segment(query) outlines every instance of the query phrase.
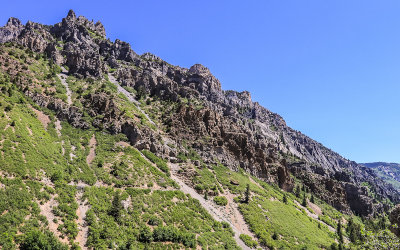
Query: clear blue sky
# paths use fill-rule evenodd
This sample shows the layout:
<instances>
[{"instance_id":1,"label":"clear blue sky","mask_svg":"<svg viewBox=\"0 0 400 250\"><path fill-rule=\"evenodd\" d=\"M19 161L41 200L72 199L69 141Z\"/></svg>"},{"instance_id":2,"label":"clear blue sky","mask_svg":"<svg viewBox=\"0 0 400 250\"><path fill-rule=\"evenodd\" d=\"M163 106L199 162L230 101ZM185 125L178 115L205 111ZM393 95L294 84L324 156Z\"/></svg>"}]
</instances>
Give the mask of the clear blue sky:
<instances>
[{"instance_id":1,"label":"clear blue sky","mask_svg":"<svg viewBox=\"0 0 400 250\"><path fill-rule=\"evenodd\" d=\"M299 130L348 158L359 162L382 161L400 162L400 107L399 103L400 81L400 1L353 0L301 1L296 0L222 1L167 1L163 0L137 1L16 1L3 2L0 14L2 25L11 15L20 18L24 23L29 20L52 25L62 19L72 7L78 15L83 15L90 19L102 21L111 40L118 38L130 42L136 53L152 52L172 64L188 67L196 63L201 63L210 68L211 72L219 78L224 89L249 90L254 100L283 117L292 128Z\"/></svg>"}]
</instances>

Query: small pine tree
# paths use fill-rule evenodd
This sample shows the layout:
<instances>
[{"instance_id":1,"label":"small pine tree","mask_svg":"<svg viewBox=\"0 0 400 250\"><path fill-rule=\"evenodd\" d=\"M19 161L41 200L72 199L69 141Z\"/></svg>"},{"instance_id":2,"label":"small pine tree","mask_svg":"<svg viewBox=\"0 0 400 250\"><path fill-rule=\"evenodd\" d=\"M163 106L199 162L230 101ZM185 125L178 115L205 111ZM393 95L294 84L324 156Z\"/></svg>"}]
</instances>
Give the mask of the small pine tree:
<instances>
[{"instance_id":1,"label":"small pine tree","mask_svg":"<svg viewBox=\"0 0 400 250\"><path fill-rule=\"evenodd\" d=\"M283 201L286 205L288 201L287 199L287 195L285 193L283 197Z\"/></svg>"},{"instance_id":2,"label":"small pine tree","mask_svg":"<svg viewBox=\"0 0 400 250\"><path fill-rule=\"evenodd\" d=\"M205 190L204 197L205 200L208 200L208 190Z\"/></svg>"},{"instance_id":3,"label":"small pine tree","mask_svg":"<svg viewBox=\"0 0 400 250\"><path fill-rule=\"evenodd\" d=\"M109 214L114 217L114 219L118 222L119 222L121 217L121 213L123 208L121 201L121 197L119 192L117 191L113 198L111 210L110 210Z\"/></svg>"},{"instance_id":4,"label":"small pine tree","mask_svg":"<svg viewBox=\"0 0 400 250\"><path fill-rule=\"evenodd\" d=\"M245 201L244 199L245 203L249 203L250 195L250 186L251 185L247 184L245 194Z\"/></svg>"},{"instance_id":5,"label":"small pine tree","mask_svg":"<svg viewBox=\"0 0 400 250\"><path fill-rule=\"evenodd\" d=\"M315 203L314 195L312 193L310 201L311 203Z\"/></svg>"},{"instance_id":6,"label":"small pine tree","mask_svg":"<svg viewBox=\"0 0 400 250\"><path fill-rule=\"evenodd\" d=\"M342 228L341 219L340 217L337 228L338 239L340 243L343 243L343 239Z\"/></svg>"},{"instance_id":7,"label":"small pine tree","mask_svg":"<svg viewBox=\"0 0 400 250\"><path fill-rule=\"evenodd\" d=\"M305 195L304 193L302 204L302 206L306 207L307 205L306 193Z\"/></svg>"},{"instance_id":8,"label":"small pine tree","mask_svg":"<svg viewBox=\"0 0 400 250\"><path fill-rule=\"evenodd\" d=\"M380 216L383 216L379 219L378 224L379 229L384 230L386 229L386 218L382 215Z\"/></svg>"},{"instance_id":9,"label":"small pine tree","mask_svg":"<svg viewBox=\"0 0 400 250\"><path fill-rule=\"evenodd\" d=\"M296 186L295 193L296 197L300 198L300 194L301 190L300 192L300 187L298 186Z\"/></svg>"}]
</instances>

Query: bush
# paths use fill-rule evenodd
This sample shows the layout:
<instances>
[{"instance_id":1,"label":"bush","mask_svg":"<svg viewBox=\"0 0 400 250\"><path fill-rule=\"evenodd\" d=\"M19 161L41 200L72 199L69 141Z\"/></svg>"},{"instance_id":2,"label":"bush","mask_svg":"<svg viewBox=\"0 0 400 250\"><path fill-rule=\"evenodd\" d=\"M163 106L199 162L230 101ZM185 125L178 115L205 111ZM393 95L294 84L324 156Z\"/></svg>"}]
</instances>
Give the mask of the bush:
<instances>
[{"instance_id":1,"label":"bush","mask_svg":"<svg viewBox=\"0 0 400 250\"><path fill-rule=\"evenodd\" d=\"M190 233L182 232L177 229L174 227L158 227L154 229L153 233L153 237L154 241L163 242L169 242L180 243L187 247L192 247L193 249L196 245L196 239L194 234Z\"/></svg>"},{"instance_id":2,"label":"bush","mask_svg":"<svg viewBox=\"0 0 400 250\"><path fill-rule=\"evenodd\" d=\"M4 110L7 112L11 111L12 110L12 106L11 105L7 105Z\"/></svg>"},{"instance_id":3,"label":"bush","mask_svg":"<svg viewBox=\"0 0 400 250\"><path fill-rule=\"evenodd\" d=\"M239 238L245 243L248 247L253 248L257 247L258 244L257 241L253 240L251 237L251 236L244 234L240 234Z\"/></svg>"},{"instance_id":4,"label":"bush","mask_svg":"<svg viewBox=\"0 0 400 250\"><path fill-rule=\"evenodd\" d=\"M153 234L148 226L145 226L140 229L139 237L138 238L140 242L148 243L153 241Z\"/></svg>"},{"instance_id":5,"label":"bush","mask_svg":"<svg viewBox=\"0 0 400 250\"><path fill-rule=\"evenodd\" d=\"M228 202L226 198L227 197L219 196L215 196L217 197L213 197L215 198L213 199L216 204L222 206L226 206Z\"/></svg>"},{"instance_id":6,"label":"bush","mask_svg":"<svg viewBox=\"0 0 400 250\"><path fill-rule=\"evenodd\" d=\"M40 232L35 230L36 231L31 231L27 233L23 239L22 243L20 245L20 249L26 250L41 249L49 250L54 249L68 249L68 247L67 246L62 244L55 238L53 234L49 232L45 233Z\"/></svg>"},{"instance_id":7,"label":"bush","mask_svg":"<svg viewBox=\"0 0 400 250\"><path fill-rule=\"evenodd\" d=\"M161 220L156 216L154 215L150 217L148 221L148 224L152 226L158 226L161 222Z\"/></svg>"}]
</instances>

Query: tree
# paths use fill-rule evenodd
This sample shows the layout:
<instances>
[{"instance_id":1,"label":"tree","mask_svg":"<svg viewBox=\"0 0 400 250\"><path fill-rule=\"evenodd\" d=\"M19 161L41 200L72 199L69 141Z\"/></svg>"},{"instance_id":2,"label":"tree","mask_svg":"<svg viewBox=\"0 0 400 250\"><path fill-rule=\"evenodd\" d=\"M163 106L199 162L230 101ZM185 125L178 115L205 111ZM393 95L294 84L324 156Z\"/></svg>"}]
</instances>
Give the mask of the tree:
<instances>
[{"instance_id":1,"label":"tree","mask_svg":"<svg viewBox=\"0 0 400 250\"><path fill-rule=\"evenodd\" d=\"M386 228L386 217L384 215L380 215L383 216L379 219L378 224L378 228L382 230L385 230Z\"/></svg>"},{"instance_id":2,"label":"tree","mask_svg":"<svg viewBox=\"0 0 400 250\"><path fill-rule=\"evenodd\" d=\"M112 206L110 211L109 214L114 217L114 219L118 222L119 222L121 217L121 213L123 209L123 207L121 201L121 197L119 191L117 191L114 196L112 203Z\"/></svg>"},{"instance_id":3,"label":"tree","mask_svg":"<svg viewBox=\"0 0 400 250\"><path fill-rule=\"evenodd\" d=\"M208 191L206 188L204 195L204 199L207 200L208 200Z\"/></svg>"},{"instance_id":4,"label":"tree","mask_svg":"<svg viewBox=\"0 0 400 250\"><path fill-rule=\"evenodd\" d=\"M306 207L307 205L307 200L305 192L303 196L302 206Z\"/></svg>"},{"instance_id":5,"label":"tree","mask_svg":"<svg viewBox=\"0 0 400 250\"><path fill-rule=\"evenodd\" d=\"M245 203L249 203L250 195L250 186L251 185L247 184L245 194L245 201L244 199Z\"/></svg>"},{"instance_id":6,"label":"tree","mask_svg":"<svg viewBox=\"0 0 400 250\"><path fill-rule=\"evenodd\" d=\"M310 201L311 203L315 203L314 195L312 193Z\"/></svg>"},{"instance_id":7,"label":"tree","mask_svg":"<svg viewBox=\"0 0 400 250\"><path fill-rule=\"evenodd\" d=\"M342 224L341 220L342 220L340 217L337 228L338 239L340 243L343 243L343 237L342 230L342 226L341 222Z\"/></svg>"},{"instance_id":8,"label":"tree","mask_svg":"<svg viewBox=\"0 0 400 250\"><path fill-rule=\"evenodd\" d=\"M285 193L283 197L283 201L286 205L288 201L287 199L287 195Z\"/></svg>"},{"instance_id":9,"label":"tree","mask_svg":"<svg viewBox=\"0 0 400 250\"><path fill-rule=\"evenodd\" d=\"M299 186L296 186L295 193L296 197L300 198L300 193L301 191Z\"/></svg>"},{"instance_id":10,"label":"tree","mask_svg":"<svg viewBox=\"0 0 400 250\"><path fill-rule=\"evenodd\" d=\"M352 218L350 218L347 224L346 231L349 236L350 241L354 243L361 239L361 229L360 225L354 222Z\"/></svg>"},{"instance_id":11,"label":"tree","mask_svg":"<svg viewBox=\"0 0 400 250\"><path fill-rule=\"evenodd\" d=\"M146 88L142 85L140 86L139 87L137 91L137 95L136 96L138 100L139 98L139 100L143 98L144 96L145 98L146 92Z\"/></svg>"}]
</instances>

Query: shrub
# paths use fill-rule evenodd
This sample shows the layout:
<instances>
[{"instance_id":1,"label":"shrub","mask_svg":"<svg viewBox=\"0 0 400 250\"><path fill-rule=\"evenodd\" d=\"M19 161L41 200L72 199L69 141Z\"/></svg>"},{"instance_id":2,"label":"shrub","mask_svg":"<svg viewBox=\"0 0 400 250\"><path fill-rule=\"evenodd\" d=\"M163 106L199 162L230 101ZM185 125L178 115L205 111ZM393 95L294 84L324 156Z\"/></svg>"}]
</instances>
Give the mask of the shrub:
<instances>
[{"instance_id":1,"label":"shrub","mask_svg":"<svg viewBox=\"0 0 400 250\"><path fill-rule=\"evenodd\" d=\"M12 110L12 106L11 105L7 105L4 110L7 112L11 111Z\"/></svg>"},{"instance_id":2,"label":"shrub","mask_svg":"<svg viewBox=\"0 0 400 250\"><path fill-rule=\"evenodd\" d=\"M154 226L158 226L161 222L159 218L157 216L153 215L149 218L148 223L148 224Z\"/></svg>"},{"instance_id":3,"label":"shrub","mask_svg":"<svg viewBox=\"0 0 400 250\"><path fill-rule=\"evenodd\" d=\"M53 173L50 178L53 183L59 180L62 180L63 179L63 175L61 171L57 171Z\"/></svg>"},{"instance_id":4,"label":"shrub","mask_svg":"<svg viewBox=\"0 0 400 250\"><path fill-rule=\"evenodd\" d=\"M140 230L138 239L139 239L140 242L143 242L148 243L153 241L153 234L148 226L143 226Z\"/></svg>"},{"instance_id":5,"label":"shrub","mask_svg":"<svg viewBox=\"0 0 400 250\"><path fill-rule=\"evenodd\" d=\"M39 231L34 230L36 231L31 231L27 233L23 239L22 243L20 245L20 249L26 250L35 249L44 249L48 250L55 249L68 249L68 247L60 243L54 236L54 235L48 232L45 234Z\"/></svg>"},{"instance_id":6,"label":"shrub","mask_svg":"<svg viewBox=\"0 0 400 250\"><path fill-rule=\"evenodd\" d=\"M248 247L253 248L257 247L258 244L257 241L253 240L251 237L251 236L244 234L240 234L239 238L245 243Z\"/></svg>"},{"instance_id":7,"label":"shrub","mask_svg":"<svg viewBox=\"0 0 400 250\"><path fill-rule=\"evenodd\" d=\"M175 228L175 227L169 226L171 227L158 227L154 229L153 233L153 237L154 241L163 242L168 242L181 243L185 246L188 247L192 247L192 248L196 246L196 239L194 234L190 233L182 232Z\"/></svg>"},{"instance_id":8,"label":"shrub","mask_svg":"<svg viewBox=\"0 0 400 250\"><path fill-rule=\"evenodd\" d=\"M217 197L213 197L215 198L213 199L216 204L222 206L226 206L228 202L226 198L227 197L219 196L215 196Z\"/></svg>"}]
</instances>

